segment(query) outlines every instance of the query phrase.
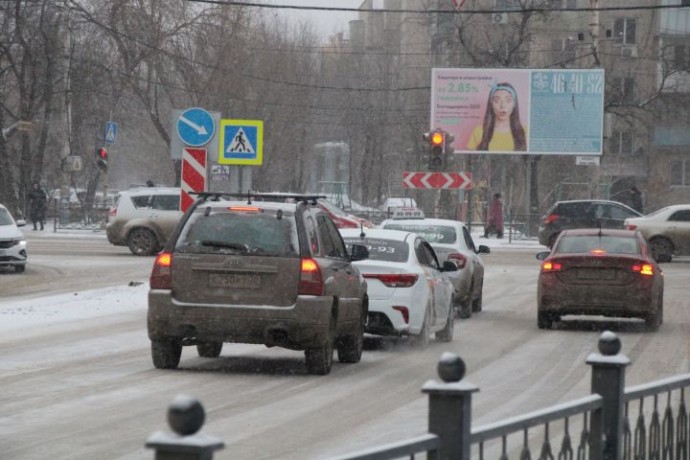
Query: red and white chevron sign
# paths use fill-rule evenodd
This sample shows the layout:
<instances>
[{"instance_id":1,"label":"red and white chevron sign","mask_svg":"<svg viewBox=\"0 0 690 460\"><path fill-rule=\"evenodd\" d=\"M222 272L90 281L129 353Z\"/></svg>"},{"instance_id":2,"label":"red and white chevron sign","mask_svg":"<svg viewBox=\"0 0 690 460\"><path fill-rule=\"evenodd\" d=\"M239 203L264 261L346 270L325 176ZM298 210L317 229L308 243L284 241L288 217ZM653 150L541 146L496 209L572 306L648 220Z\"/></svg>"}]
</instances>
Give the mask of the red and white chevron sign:
<instances>
[{"instance_id":1,"label":"red and white chevron sign","mask_svg":"<svg viewBox=\"0 0 690 460\"><path fill-rule=\"evenodd\" d=\"M405 188L424 189L463 189L468 190L472 188L472 174L468 172L411 172L405 171L403 174L403 185Z\"/></svg>"},{"instance_id":2,"label":"red and white chevron sign","mask_svg":"<svg viewBox=\"0 0 690 460\"><path fill-rule=\"evenodd\" d=\"M182 187L180 206L182 212L186 211L193 203L196 198L191 196L189 192L200 192L205 191L207 172L206 174L207 157L207 153L206 149L192 148L184 148L182 158L181 181L181 189Z\"/></svg>"}]
</instances>

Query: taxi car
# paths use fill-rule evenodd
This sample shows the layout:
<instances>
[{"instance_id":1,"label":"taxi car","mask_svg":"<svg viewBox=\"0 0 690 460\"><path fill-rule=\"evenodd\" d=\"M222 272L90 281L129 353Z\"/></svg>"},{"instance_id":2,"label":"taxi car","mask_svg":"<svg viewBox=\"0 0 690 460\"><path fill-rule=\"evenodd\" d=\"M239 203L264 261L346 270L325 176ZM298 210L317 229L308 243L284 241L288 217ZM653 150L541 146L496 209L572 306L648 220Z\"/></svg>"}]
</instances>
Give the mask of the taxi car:
<instances>
[{"instance_id":1,"label":"taxi car","mask_svg":"<svg viewBox=\"0 0 690 460\"><path fill-rule=\"evenodd\" d=\"M645 216L625 219L626 229L639 231L648 241L651 249L652 255L657 262L671 262L674 255L690 255L690 204L678 204L665 207Z\"/></svg>"},{"instance_id":2,"label":"taxi car","mask_svg":"<svg viewBox=\"0 0 690 460\"><path fill-rule=\"evenodd\" d=\"M402 208L395 211L392 219L387 219L380 224L380 228L413 232L419 235L431 244L441 264L448 260L457 264L458 270L447 275L454 287L454 295L457 315L461 318L470 318L473 312L480 312L482 308L484 273L484 262L479 254L490 253L490 247L483 245L476 246L468 228L463 222L454 220L425 218L422 210Z\"/></svg>"},{"instance_id":3,"label":"taxi car","mask_svg":"<svg viewBox=\"0 0 690 460\"><path fill-rule=\"evenodd\" d=\"M611 229L579 229L575 230L564 230L556 241L552 252L539 252L536 257L542 261L538 279L537 298L537 324L540 329L547 329L564 315L599 315L610 317L642 318L650 330L657 330L663 321L663 300L664 280L662 271L652 257L646 241L639 232Z\"/></svg>"},{"instance_id":4,"label":"taxi car","mask_svg":"<svg viewBox=\"0 0 690 460\"><path fill-rule=\"evenodd\" d=\"M22 219L15 220L7 208L0 203L0 266L11 267L18 273L24 272L27 260L27 243L23 233L18 228L26 225L26 221Z\"/></svg>"},{"instance_id":5,"label":"taxi car","mask_svg":"<svg viewBox=\"0 0 690 460\"><path fill-rule=\"evenodd\" d=\"M185 214L161 253L156 258L150 278L147 323L153 363L156 368L176 368L179 364L182 347L196 345L199 356L212 358L220 355L224 343L251 343L304 351L308 372L321 375L330 373L335 348L342 363L355 363L361 361L363 337L369 303L366 283L352 263L367 257L367 249L358 244L348 253L336 226L310 195L285 195L294 202L254 201L261 194L243 194L243 201L235 195L204 191Z\"/></svg>"},{"instance_id":6,"label":"taxi car","mask_svg":"<svg viewBox=\"0 0 690 460\"><path fill-rule=\"evenodd\" d=\"M432 332L439 341L452 341L454 332L453 286L446 275L457 271L457 266L451 262L440 263L429 243L415 233L380 229L339 229L348 248L360 244L367 247L369 254L368 259L353 263L367 280L369 303L369 312L366 333L382 335L409 336L418 344L425 346Z\"/></svg>"}]
</instances>

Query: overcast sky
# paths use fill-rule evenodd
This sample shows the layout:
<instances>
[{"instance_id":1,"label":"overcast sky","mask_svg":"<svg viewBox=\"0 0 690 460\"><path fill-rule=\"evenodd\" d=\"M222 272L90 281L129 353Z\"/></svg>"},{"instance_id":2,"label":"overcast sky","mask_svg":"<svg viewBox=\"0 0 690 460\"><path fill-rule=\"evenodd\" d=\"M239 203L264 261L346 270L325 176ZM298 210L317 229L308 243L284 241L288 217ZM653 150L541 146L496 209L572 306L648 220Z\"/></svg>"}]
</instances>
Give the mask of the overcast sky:
<instances>
[{"instance_id":1,"label":"overcast sky","mask_svg":"<svg viewBox=\"0 0 690 460\"><path fill-rule=\"evenodd\" d=\"M357 19L357 14L349 12L317 11L289 10L285 10L284 14L296 19L303 18L310 20L316 27L321 36L325 38L338 32L344 32L348 35L349 21ZM266 0L266 3L301 6L328 7L359 8L363 0Z\"/></svg>"}]
</instances>

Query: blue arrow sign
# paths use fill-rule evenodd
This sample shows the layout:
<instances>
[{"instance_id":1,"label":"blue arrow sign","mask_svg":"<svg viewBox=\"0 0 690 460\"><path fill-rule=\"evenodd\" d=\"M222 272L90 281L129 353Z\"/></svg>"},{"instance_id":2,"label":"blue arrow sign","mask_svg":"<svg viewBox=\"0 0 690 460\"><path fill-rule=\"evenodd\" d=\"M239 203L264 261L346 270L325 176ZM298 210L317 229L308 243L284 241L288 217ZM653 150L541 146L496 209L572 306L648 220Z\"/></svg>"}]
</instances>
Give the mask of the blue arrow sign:
<instances>
[{"instance_id":1,"label":"blue arrow sign","mask_svg":"<svg viewBox=\"0 0 690 460\"><path fill-rule=\"evenodd\" d=\"M118 130L118 124L114 122L106 122L104 140L106 144L113 144L116 142Z\"/></svg>"},{"instance_id":2,"label":"blue arrow sign","mask_svg":"<svg viewBox=\"0 0 690 460\"><path fill-rule=\"evenodd\" d=\"M213 138L215 131L215 123L210 113L204 109L198 108L191 108L182 112L177 122L177 132L182 142L189 146L196 147L202 146L206 144Z\"/></svg>"}]
</instances>

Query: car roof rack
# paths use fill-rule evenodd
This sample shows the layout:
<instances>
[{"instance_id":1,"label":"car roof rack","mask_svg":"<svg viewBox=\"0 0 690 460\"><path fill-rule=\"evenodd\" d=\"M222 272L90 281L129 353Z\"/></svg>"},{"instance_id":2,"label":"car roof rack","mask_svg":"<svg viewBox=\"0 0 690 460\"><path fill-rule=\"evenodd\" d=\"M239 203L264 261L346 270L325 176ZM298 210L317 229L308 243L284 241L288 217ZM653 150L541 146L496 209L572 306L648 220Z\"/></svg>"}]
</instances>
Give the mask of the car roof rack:
<instances>
[{"instance_id":1,"label":"car roof rack","mask_svg":"<svg viewBox=\"0 0 690 460\"><path fill-rule=\"evenodd\" d=\"M317 199L326 199L325 195L311 194L283 193L261 192L249 191L244 193L230 192L188 192L192 195L203 201L219 201L221 197L240 198L247 198L247 204L252 204L252 199L259 201L268 201L267 198L274 199L278 199L282 202L286 202L291 199L297 202L302 202L310 204L316 204Z\"/></svg>"}]
</instances>

